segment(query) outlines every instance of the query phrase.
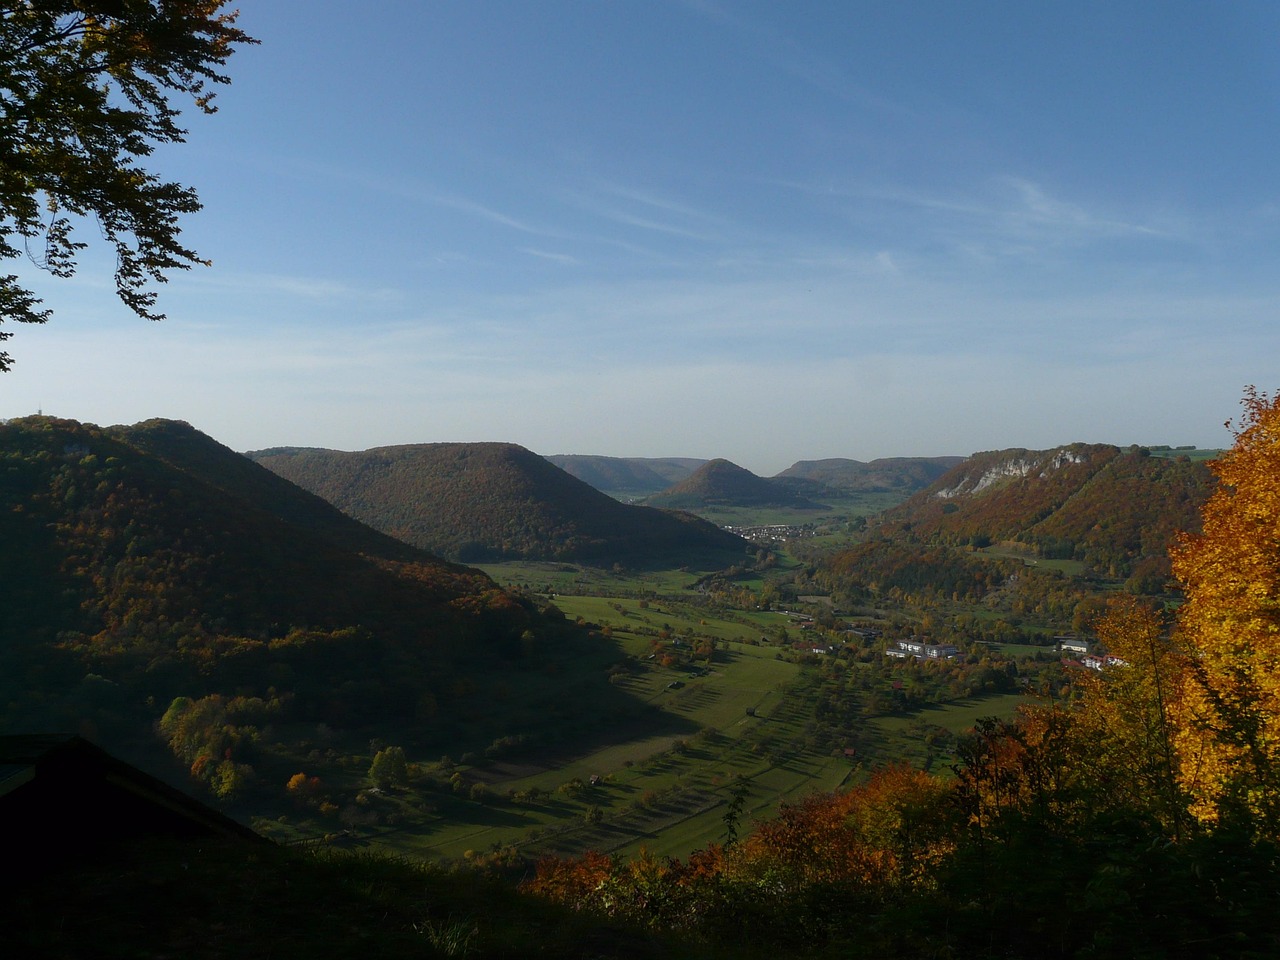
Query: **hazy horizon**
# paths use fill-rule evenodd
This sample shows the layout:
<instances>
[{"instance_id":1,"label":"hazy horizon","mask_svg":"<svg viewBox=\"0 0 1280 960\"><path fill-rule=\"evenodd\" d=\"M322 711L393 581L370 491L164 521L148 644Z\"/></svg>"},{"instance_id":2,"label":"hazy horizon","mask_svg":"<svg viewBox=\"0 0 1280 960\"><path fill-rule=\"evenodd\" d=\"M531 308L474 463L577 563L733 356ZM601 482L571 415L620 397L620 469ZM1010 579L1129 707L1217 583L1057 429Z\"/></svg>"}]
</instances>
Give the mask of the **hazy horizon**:
<instances>
[{"instance_id":1,"label":"hazy horizon","mask_svg":"<svg viewBox=\"0 0 1280 960\"><path fill-rule=\"evenodd\" d=\"M881 456L862 456L839 454L819 456L802 456L774 468L770 466L759 468L752 464L735 461L718 453L691 453L643 454L548 451L526 448L546 459L561 457L606 457L628 460L691 460L708 461L725 458L761 477L772 477L799 463L829 460L849 460L869 463L877 460L898 459L931 459L943 457L968 458L978 453L1018 449L1051 450L1075 443L1108 444L1120 447L1135 445L1149 447L1191 448L1201 450L1225 450L1229 443L1208 446L1167 441L1118 443L1104 440L1077 439L1036 447L1013 444L962 453L950 452L930 452ZM242 454L257 454L276 449L311 449L341 452L362 452L386 447L454 443L516 443L516 441L497 439L465 440L443 438L418 441L411 440L360 447L343 447L320 444L299 444L285 443L253 448L231 447ZM40 409L30 414L1 418L0 423L26 416L45 416L76 421L99 427L133 426L144 421L126 424L98 423ZM225 446L230 446L226 441L204 430L196 423L189 425ZM173 418L144 418L149 419L177 419Z\"/></svg>"}]
</instances>

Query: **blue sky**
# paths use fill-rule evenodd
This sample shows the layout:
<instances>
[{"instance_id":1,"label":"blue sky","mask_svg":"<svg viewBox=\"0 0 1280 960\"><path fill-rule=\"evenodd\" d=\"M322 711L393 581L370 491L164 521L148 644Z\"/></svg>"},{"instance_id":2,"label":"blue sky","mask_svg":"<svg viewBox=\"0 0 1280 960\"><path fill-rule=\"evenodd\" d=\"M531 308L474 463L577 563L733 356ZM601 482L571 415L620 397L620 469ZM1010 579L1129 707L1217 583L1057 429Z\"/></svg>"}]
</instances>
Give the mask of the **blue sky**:
<instances>
[{"instance_id":1,"label":"blue sky","mask_svg":"<svg viewBox=\"0 0 1280 960\"><path fill-rule=\"evenodd\" d=\"M189 143L157 153L152 168L198 188L206 209L186 222L184 237L215 265L174 277L160 295L166 323L141 322L114 300L101 250L88 254L71 282L23 273L56 314L43 328L10 327L16 370L0 378L0 417L43 412L100 424L182 418L237 450L294 444L354 449L396 443L502 439L545 453L725 457L767 476L802 458L948 455L1076 441L1223 446L1245 384L1274 389L1280 352L1280 7L1270 3L776 2L701 0L379 3L368 11L334 0L246 2L240 25L263 42L234 56L216 117L188 116Z\"/></svg>"}]
</instances>

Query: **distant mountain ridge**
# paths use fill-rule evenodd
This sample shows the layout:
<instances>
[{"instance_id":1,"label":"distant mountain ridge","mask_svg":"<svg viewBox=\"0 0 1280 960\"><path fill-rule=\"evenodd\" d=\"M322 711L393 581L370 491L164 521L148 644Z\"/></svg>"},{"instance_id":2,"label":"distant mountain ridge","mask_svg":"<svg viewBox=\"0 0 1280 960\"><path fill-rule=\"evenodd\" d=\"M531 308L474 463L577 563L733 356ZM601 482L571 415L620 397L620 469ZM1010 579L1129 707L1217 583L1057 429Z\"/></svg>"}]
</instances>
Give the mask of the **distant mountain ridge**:
<instances>
[{"instance_id":1,"label":"distant mountain ridge","mask_svg":"<svg viewBox=\"0 0 1280 960\"><path fill-rule=\"evenodd\" d=\"M648 497L645 502L652 505L683 509L702 509L715 506L754 507L768 506L821 510L821 505L779 483L760 477L726 459L714 459L702 465L692 475L658 494Z\"/></svg>"},{"instance_id":2,"label":"distant mountain ridge","mask_svg":"<svg viewBox=\"0 0 1280 960\"><path fill-rule=\"evenodd\" d=\"M774 479L793 478L812 481L840 490L863 492L886 492L913 491L926 487L948 471L963 463L966 458L957 456L920 458L886 458L865 462L849 459L835 458L807 461L798 461Z\"/></svg>"},{"instance_id":3,"label":"distant mountain ridge","mask_svg":"<svg viewBox=\"0 0 1280 960\"><path fill-rule=\"evenodd\" d=\"M867 462L843 458L800 461L768 480L791 494L809 499L866 492L911 492L923 488L966 458L957 456L912 458L884 458ZM587 455L552 455L546 459L577 478L610 495L639 499L667 493L670 488L686 480L711 460L695 458L630 458Z\"/></svg>"},{"instance_id":4,"label":"distant mountain ridge","mask_svg":"<svg viewBox=\"0 0 1280 960\"><path fill-rule=\"evenodd\" d=\"M544 458L564 471L603 492L639 498L661 491L687 477L707 461L703 459L683 458L629 458L587 455L553 455Z\"/></svg>"},{"instance_id":5,"label":"distant mountain ridge","mask_svg":"<svg viewBox=\"0 0 1280 960\"><path fill-rule=\"evenodd\" d=\"M696 517L643 507L624 505L521 446L502 443L439 443L385 447L359 452L287 448L250 452L247 456L376 529L434 553L467 562L509 559L585 560L600 563L647 563L683 557L682 562L711 555L729 563L747 549L746 542Z\"/></svg>"}]
</instances>

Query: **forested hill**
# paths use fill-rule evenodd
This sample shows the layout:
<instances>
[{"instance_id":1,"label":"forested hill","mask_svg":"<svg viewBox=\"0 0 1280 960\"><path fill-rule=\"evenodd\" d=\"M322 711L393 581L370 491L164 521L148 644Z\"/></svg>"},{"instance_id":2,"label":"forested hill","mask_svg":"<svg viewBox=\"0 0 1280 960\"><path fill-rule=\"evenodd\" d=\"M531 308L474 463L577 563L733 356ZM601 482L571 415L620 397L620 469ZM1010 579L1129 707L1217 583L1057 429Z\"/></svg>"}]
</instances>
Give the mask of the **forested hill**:
<instances>
[{"instance_id":1,"label":"forested hill","mask_svg":"<svg viewBox=\"0 0 1280 960\"><path fill-rule=\"evenodd\" d=\"M395 559L422 561L421 552L346 515L321 498L265 469L183 422L156 419L127 427L111 427L108 433L138 451L151 456L189 477L194 478L284 522L295 525L350 552Z\"/></svg>"},{"instance_id":2,"label":"forested hill","mask_svg":"<svg viewBox=\"0 0 1280 960\"><path fill-rule=\"evenodd\" d=\"M447 562L366 528L185 424L161 421L110 429L36 416L0 425L0 641L0 728L12 731L78 730L87 722L104 742L154 743L153 727L175 697L205 704L205 719L216 727L230 699L249 697L260 714L338 726L383 721L412 726L424 696L438 699L443 718L455 677L519 658L545 620L526 603L504 592L481 572ZM236 765L249 762L237 747ZM212 750L214 760L233 746Z\"/></svg>"},{"instance_id":3,"label":"forested hill","mask_svg":"<svg viewBox=\"0 0 1280 960\"><path fill-rule=\"evenodd\" d=\"M598 563L641 564L710 558L726 564L736 561L748 549L746 542L706 522L684 514L622 504L519 445L499 443L440 443L386 447L355 453L310 449L277 449L253 452L248 456L283 477L315 493L362 522L413 545L468 562L519 559L583 560Z\"/></svg>"},{"instance_id":4,"label":"forested hill","mask_svg":"<svg viewBox=\"0 0 1280 960\"><path fill-rule=\"evenodd\" d=\"M64 631L131 637L134 624L184 624L251 635L269 634L282 625L334 627L388 620L383 601L390 590L424 614L461 596L494 589L482 573L448 563L374 532L183 423L152 421L132 427L101 427L37 416L0 425L4 472L0 477L0 517L4 541L0 630L21 629L48 637ZM411 590L396 572L413 567Z\"/></svg>"},{"instance_id":5,"label":"forested hill","mask_svg":"<svg viewBox=\"0 0 1280 960\"><path fill-rule=\"evenodd\" d=\"M966 458L954 456L924 458L887 458L864 462L850 459L836 458L797 462L773 479L793 479L813 481L838 490L860 492L889 492L916 491L931 484L948 471L963 463Z\"/></svg>"},{"instance_id":6,"label":"forested hill","mask_svg":"<svg viewBox=\"0 0 1280 960\"><path fill-rule=\"evenodd\" d=\"M399 742L449 746L503 735L475 705L459 705L495 678L540 662L562 642L563 621L502 590L480 571L450 563L369 529L185 424L157 420L129 428L101 428L45 416L0 424L0 700L0 731L79 732L165 777L189 775L219 797L272 804L301 757L316 747L309 737L396 736ZM526 730L533 731L546 705L528 704Z\"/></svg>"},{"instance_id":7,"label":"forested hill","mask_svg":"<svg viewBox=\"0 0 1280 960\"><path fill-rule=\"evenodd\" d=\"M786 484L762 478L725 459L715 459L706 463L686 479L647 499L646 503L657 506L684 509L701 509L718 506L739 507L776 506L803 509L819 509L821 505L789 489Z\"/></svg>"},{"instance_id":8,"label":"forested hill","mask_svg":"<svg viewBox=\"0 0 1280 960\"><path fill-rule=\"evenodd\" d=\"M771 503L780 496L820 498L824 495L837 496L853 492L913 492L930 484L948 470L963 462L964 458L947 456L924 458L887 458L864 462L852 459L836 458L798 462L767 481L773 488L764 492ZM686 458L627 458L579 455L553 455L545 459L599 490L617 497L641 498L672 494L671 487L682 484L712 461ZM720 459L712 469L712 477L693 480L694 485L721 485L735 482L727 477L733 464ZM742 490L692 491L695 495L689 502L698 506L706 494L742 496ZM752 492L761 496L761 487Z\"/></svg>"},{"instance_id":9,"label":"forested hill","mask_svg":"<svg viewBox=\"0 0 1280 960\"><path fill-rule=\"evenodd\" d=\"M686 478L707 461L702 459L680 458L626 458L586 455L553 455L545 458L566 472L601 491L614 496L638 498L657 493Z\"/></svg>"},{"instance_id":10,"label":"forested hill","mask_svg":"<svg viewBox=\"0 0 1280 960\"><path fill-rule=\"evenodd\" d=\"M1046 557L1080 559L1107 575L1130 575L1147 569L1149 576L1162 577L1167 571L1167 550L1176 532L1199 530L1199 510L1215 483L1204 461L1158 457L1139 447L1123 449L1110 445L1074 444L1040 452L1018 449L977 453L888 513L880 532L945 543L983 545L1001 541L1020 541Z\"/></svg>"}]
</instances>

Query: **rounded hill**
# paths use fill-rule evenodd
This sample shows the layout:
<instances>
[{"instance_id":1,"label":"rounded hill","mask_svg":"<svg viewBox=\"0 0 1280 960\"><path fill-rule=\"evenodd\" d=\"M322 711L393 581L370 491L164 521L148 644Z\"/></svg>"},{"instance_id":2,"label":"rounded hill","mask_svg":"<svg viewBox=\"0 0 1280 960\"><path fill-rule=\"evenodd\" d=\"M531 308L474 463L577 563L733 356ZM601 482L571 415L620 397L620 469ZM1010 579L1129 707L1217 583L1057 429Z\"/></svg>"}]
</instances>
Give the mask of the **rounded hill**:
<instances>
[{"instance_id":1,"label":"rounded hill","mask_svg":"<svg viewBox=\"0 0 1280 960\"><path fill-rule=\"evenodd\" d=\"M320 496L354 518L407 543L464 562L531 559L643 564L679 557L683 563L702 556L731 562L748 549L745 541L695 517L663 510L621 504L521 446L507 443L436 443L385 447L359 452L305 449L259 451L247 455L279 475Z\"/></svg>"},{"instance_id":2,"label":"rounded hill","mask_svg":"<svg viewBox=\"0 0 1280 960\"><path fill-rule=\"evenodd\" d=\"M785 485L762 478L725 459L715 459L707 462L686 479L647 499L648 505L682 509L702 509L710 507L788 507L796 509L821 509L821 505L788 489Z\"/></svg>"},{"instance_id":3,"label":"rounded hill","mask_svg":"<svg viewBox=\"0 0 1280 960\"><path fill-rule=\"evenodd\" d=\"M155 420L129 427L103 427L44 417L14 420L0 428L5 469L0 479L0 530L9 546L0 569L0 625L51 636L64 631L136 639L145 623L151 635L217 633L268 637L294 626L332 629L357 624L399 632L408 623L451 623L456 620L451 603L496 589L483 573L444 561L370 529L182 422Z\"/></svg>"}]
</instances>

